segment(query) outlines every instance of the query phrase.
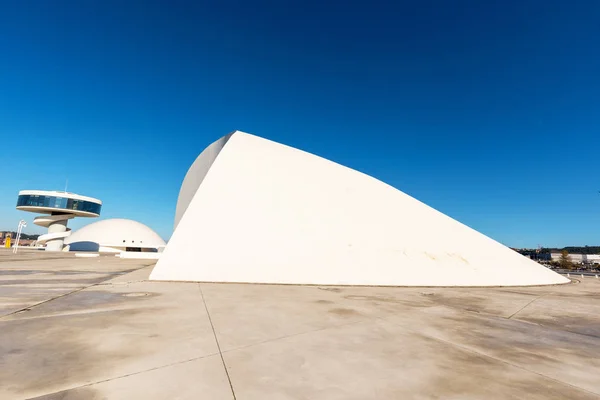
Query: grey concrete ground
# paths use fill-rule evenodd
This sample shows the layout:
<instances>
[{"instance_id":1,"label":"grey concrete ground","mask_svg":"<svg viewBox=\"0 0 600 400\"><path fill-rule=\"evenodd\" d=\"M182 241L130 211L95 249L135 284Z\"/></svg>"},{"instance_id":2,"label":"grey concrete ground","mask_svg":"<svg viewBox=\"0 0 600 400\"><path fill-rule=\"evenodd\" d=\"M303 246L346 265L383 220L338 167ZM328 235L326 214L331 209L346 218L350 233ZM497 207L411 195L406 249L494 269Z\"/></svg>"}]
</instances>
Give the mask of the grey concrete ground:
<instances>
[{"instance_id":1,"label":"grey concrete ground","mask_svg":"<svg viewBox=\"0 0 600 400\"><path fill-rule=\"evenodd\" d=\"M260 399L600 399L600 281L593 277L577 278L574 284L548 287L510 288L392 288L292 286L147 282L152 266L149 261L122 260L112 257L81 259L63 254L26 253L16 256L0 250L0 399Z\"/></svg>"}]
</instances>

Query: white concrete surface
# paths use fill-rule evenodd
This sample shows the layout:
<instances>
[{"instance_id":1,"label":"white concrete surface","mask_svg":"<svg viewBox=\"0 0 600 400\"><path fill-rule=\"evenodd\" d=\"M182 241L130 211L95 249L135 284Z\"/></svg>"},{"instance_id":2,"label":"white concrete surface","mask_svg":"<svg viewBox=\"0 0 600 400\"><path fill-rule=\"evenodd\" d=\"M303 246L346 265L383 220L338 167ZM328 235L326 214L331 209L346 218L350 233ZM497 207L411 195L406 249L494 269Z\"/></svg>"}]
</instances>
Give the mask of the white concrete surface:
<instances>
[{"instance_id":1,"label":"white concrete surface","mask_svg":"<svg viewBox=\"0 0 600 400\"><path fill-rule=\"evenodd\" d=\"M600 280L588 278L565 285L518 288L449 288L341 287L197 283L147 281L153 263L103 256L93 259L78 259L71 253L24 252L15 255L0 248L0 399L75 400L138 400L191 399L284 400L481 399L600 400Z\"/></svg>"},{"instance_id":2,"label":"white concrete surface","mask_svg":"<svg viewBox=\"0 0 600 400\"><path fill-rule=\"evenodd\" d=\"M153 280L349 285L435 286L500 286L554 284L569 282L565 278L390 186L367 175L311 154L249 134L238 131L219 140L205 150L188 171L181 189L175 231L151 276Z\"/></svg>"},{"instance_id":3,"label":"white concrete surface","mask_svg":"<svg viewBox=\"0 0 600 400\"><path fill-rule=\"evenodd\" d=\"M154 260L158 260L160 257L162 253L154 252L127 252L123 251L125 252L121 252L117 255L121 258L130 259L139 259Z\"/></svg>"}]
</instances>

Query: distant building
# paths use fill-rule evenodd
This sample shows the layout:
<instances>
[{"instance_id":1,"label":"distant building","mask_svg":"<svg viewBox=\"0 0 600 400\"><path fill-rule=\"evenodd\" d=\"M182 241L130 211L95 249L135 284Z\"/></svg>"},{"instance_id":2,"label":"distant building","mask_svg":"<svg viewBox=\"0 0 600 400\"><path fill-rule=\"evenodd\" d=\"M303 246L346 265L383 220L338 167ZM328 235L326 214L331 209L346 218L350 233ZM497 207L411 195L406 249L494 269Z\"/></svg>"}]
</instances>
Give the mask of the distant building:
<instances>
[{"instance_id":1,"label":"distant building","mask_svg":"<svg viewBox=\"0 0 600 400\"><path fill-rule=\"evenodd\" d=\"M15 234L12 232L0 232L0 247L5 247L7 241L9 241L9 243L8 247L15 245L15 239L14 241ZM18 245L21 246L31 246L35 244L36 240L34 239L26 239L20 238Z\"/></svg>"},{"instance_id":2,"label":"distant building","mask_svg":"<svg viewBox=\"0 0 600 400\"><path fill-rule=\"evenodd\" d=\"M536 261L550 261L551 257L550 253L546 252L542 252L538 249L513 249L522 255Z\"/></svg>"},{"instance_id":3,"label":"distant building","mask_svg":"<svg viewBox=\"0 0 600 400\"><path fill-rule=\"evenodd\" d=\"M20 239L18 245L19 246L31 246L35 245L36 241L37 240L25 239ZM15 244L13 241L13 245Z\"/></svg>"},{"instance_id":4,"label":"distant building","mask_svg":"<svg viewBox=\"0 0 600 400\"><path fill-rule=\"evenodd\" d=\"M70 236L71 231L67 226L68 220L77 217L98 217L100 213L102 202L97 199L72 193L53 191L29 190L24 190L19 192L16 209L23 211L45 214L37 217L33 220L34 224L48 228L48 233L42 235L38 237L37 242L41 245L45 244L45 251L62 251L64 246L64 239Z\"/></svg>"},{"instance_id":5,"label":"distant building","mask_svg":"<svg viewBox=\"0 0 600 400\"><path fill-rule=\"evenodd\" d=\"M569 260L574 263L589 263L600 264L600 254L568 254ZM560 252L554 252L550 254L552 261L559 261L562 256Z\"/></svg>"}]
</instances>

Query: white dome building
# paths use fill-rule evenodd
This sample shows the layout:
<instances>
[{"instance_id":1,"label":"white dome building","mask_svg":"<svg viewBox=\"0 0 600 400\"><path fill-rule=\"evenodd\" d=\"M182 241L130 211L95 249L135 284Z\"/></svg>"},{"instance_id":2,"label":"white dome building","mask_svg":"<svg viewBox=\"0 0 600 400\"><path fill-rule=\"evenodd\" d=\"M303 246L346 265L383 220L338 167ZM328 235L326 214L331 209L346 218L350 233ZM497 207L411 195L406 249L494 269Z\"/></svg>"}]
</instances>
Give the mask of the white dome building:
<instances>
[{"instance_id":1,"label":"white dome building","mask_svg":"<svg viewBox=\"0 0 600 400\"><path fill-rule=\"evenodd\" d=\"M157 252L166 246L165 241L155 232L147 226L136 221L125 219L106 219L85 226L70 235L65 241L66 246L64 251L85 251L114 253L129 252Z\"/></svg>"}]
</instances>

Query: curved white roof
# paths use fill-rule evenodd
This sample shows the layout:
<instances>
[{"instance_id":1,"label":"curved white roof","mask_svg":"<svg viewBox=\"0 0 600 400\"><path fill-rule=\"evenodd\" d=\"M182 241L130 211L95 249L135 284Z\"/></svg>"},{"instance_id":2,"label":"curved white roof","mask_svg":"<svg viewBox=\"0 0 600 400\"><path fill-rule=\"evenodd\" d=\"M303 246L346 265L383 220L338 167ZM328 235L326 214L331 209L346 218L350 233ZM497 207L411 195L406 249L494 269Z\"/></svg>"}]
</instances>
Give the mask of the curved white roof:
<instances>
[{"instance_id":1,"label":"curved white roof","mask_svg":"<svg viewBox=\"0 0 600 400\"><path fill-rule=\"evenodd\" d=\"M432 208L395 188L367 175L314 155L246 133L237 131L210 145L196 160L185 177L177 204L176 229L150 277L156 280L347 285L431 286L509 286L565 283L569 280Z\"/></svg>"},{"instance_id":2,"label":"curved white roof","mask_svg":"<svg viewBox=\"0 0 600 400\"><path fill-rule=\"evenodd\" d=\"M127 219L105 219L85 226L76 231L65 240L65 244L70 245L77 243L96 243L102 247L126 247L157 248L162 247L166 245L165 241L155 232L147 226L139 222Z\"/></svg>"},{"instance_id":3,"label":"curved white roof","mask_svg":"<svg viewBox=\"0 0 600 400\"><path fill-rule=\"evenodd\" d=\"M187 209L190 202L204 179L210 168L229 139L235 132L233 132L216 141L207 147L196 159L188 171L181 186L176 207L174 230L176 229L179 222Z\"/></svg>"}]
</instances>

